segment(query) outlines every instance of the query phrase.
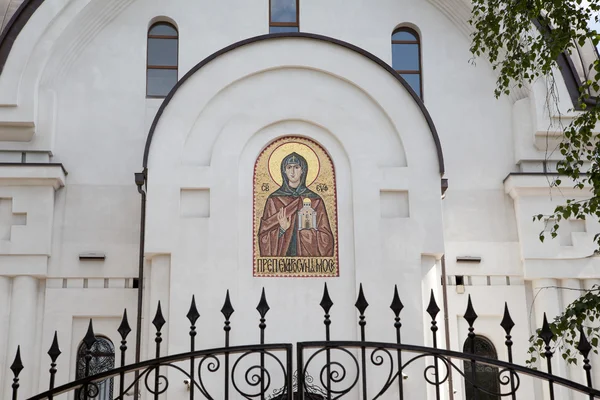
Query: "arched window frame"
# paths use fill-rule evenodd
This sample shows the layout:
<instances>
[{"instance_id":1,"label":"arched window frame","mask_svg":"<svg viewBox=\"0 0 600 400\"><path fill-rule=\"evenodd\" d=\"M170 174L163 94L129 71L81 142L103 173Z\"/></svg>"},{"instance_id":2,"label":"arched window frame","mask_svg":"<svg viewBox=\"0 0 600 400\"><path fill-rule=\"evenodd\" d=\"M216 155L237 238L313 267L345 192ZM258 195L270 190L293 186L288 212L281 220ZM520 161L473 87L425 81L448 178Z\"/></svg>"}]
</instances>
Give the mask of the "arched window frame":
<instances>
[{"instance_id":1,"label":"arched window frame","mask_svg":"<svg viewBox=\"0 0 600 400\"><path fill-rule=\"evenodd\" d=\"M146 98L164 98L176 83L178 79L179 51L179 33L177 27L169 21L159 20L151 24L147 33L147 46L146 69ZM176 55L174 60L170 64L162 65L150 63L151 55L151 40L175 40ZM174 71L175 79L168 91L166 90L160 93L152 89L152 85L150 81L150 75L152 71L158 71L161 70L165 70ZM166 26L172 29L175 32L172 34L160 34L152 33L153 30L160 26Z\"/></svg>"},{"instance_id":2,"label":"arched window frame","mask_svg":"<svg viewBox=\"0 0 600 400\"><path fill-rule=\"evenodd\" d=\"M89 375L107 371L115 368L115 347L112 341L106 337L96 335L96 341L92 347L92 360L90 363L90 368ZM76 375L75 380L85 378L85 358L87 351L87 345L82 341L77 348L75 370ZM114 382L113 377L100 382L95 382L99 389L99 393L95 400L113 400L113 394ZM100 368L94 364L94 359L100 356L106 357ZM75 400L83 399L78 389L75 393ZM108 352L98 353L98 347L108 349Z\"/></svg>"},{"instance_id":3,"label":"arched window frame","mask_svg":"<svg viewBox=\"0 0 600 400\"><path fill-rule=\"evenodd\" d=\"M413 28L403 26L395 29L392 33L392 64L394 59L394 45L417 45L418 53L418 69L400 69L396 68L396 65L392 65L395 70L400 75L405 78L406 75L418 75L419 81L419 85L417 94L422 100L424 99L423 92L422 56L421 42L419 33ZM405 32L413 36L415 40L394 39L394 35L401 32Z\"/></svg>"},{"instance_id":4,"label":"arched window frame","mask_svg":"<svg viewBox=\"0 0 600 400\"><path fill-rule=\"evenodd\" d=\"M299 32L299 14L300 0L269 0L269 33L290 32ZM284 1L295 2L295 21L278 21L274 20L273 9L274 1Z\"/></svg>"},{"instance_id":5,"label":"arched window frame","mask_svg":"<svg viewBox=\"0 0 600 400\"><path fill-rule=\"evenodd\" d=\"M467 354L473 354L493 359L498 359L497 351L492 341L486 337L481 335L476 335L473 339L467 338L464 343L463 348L463 352ZM476 374L486 374L491 376L490 380L477 379L477 384L489 391L495 393L500 393L499 368L479 363L476 366ZM471 400L475 399L482 400L500 400L500 396L478 391L478 395L475 397L473 386L469 382L471 379L471 368L472 366L470 361L465 360L463 363L463 368L465 375L465 400ZM491 385L485 386L486 382ZM482 349L489 351L482 351Z\"/></svg>"}]
</instances>

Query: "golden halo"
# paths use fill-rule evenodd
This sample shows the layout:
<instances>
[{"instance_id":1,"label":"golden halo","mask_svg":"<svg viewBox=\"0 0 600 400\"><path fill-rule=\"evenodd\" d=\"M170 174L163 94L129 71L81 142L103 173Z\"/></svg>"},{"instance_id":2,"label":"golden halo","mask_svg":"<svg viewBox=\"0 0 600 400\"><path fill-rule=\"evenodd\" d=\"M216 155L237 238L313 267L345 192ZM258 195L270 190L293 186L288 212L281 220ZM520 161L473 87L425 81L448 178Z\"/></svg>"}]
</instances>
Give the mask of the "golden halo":
<instances>
[{"instance_id":1,"label":"golden halo","mask_svg":"<svg viewBox=\"0 0 600 400\"><path fill-rule=\"evenodd\" d=\"M310 147L305 144L297 142L287 142L277 147L270 155L268 163L270 176L280 187L283 183L281 172L281 163L286 156L294 152L300 155L306 159L308 166L308 171L306 179L306 187L310 186L317 178L320 170L320 164L318 156Z\"/></svg>"}]
</instances>

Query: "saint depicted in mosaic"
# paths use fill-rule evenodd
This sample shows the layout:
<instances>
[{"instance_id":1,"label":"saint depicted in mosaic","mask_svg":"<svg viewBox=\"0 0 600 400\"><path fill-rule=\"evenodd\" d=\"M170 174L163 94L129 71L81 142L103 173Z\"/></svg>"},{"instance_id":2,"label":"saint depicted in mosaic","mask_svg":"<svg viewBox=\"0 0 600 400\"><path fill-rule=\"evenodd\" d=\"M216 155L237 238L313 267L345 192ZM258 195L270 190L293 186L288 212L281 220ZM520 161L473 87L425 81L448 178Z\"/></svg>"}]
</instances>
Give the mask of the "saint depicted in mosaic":
<instances>
[{"instance_id":1,"label":"saint depicted in mosaic","mask_svg":"<svg viewBox=\"0 0 600 400\"><path fill-rule=\"evenodd\" d=\"M255 255L254 276L338 276L337 262L335 186L332 162L322 148L312 141L302 138L288 137L275 142L264 151L256 162L254 187L255 197Z\"/></svg>"}]
</instances>

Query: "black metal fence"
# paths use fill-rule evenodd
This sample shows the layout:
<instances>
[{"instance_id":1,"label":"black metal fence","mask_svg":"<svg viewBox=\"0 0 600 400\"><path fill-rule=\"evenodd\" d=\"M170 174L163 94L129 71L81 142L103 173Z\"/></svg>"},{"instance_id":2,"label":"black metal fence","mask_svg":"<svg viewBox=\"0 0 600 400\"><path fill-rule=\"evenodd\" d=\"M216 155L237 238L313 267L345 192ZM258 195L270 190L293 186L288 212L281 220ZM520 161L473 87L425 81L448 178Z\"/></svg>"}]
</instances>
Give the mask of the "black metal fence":
<instances>
[{"instance_id":1,"label":"black metal fence","mask_svg":"<svg viewBox=\"0 0 600 400\"><path fill-rule=\"evenodd\" d=\"M394 316L395 343L369 342L366 337L366 311L369 306L361 285L355 306L359 314L360 341L332 341L330 335L332 301L326 284L320 304L324 311L324 341L296 343L296 365L293 364L293 344L265 344L266 316L270 308L263 290L257 309L259 315L260 343L255 345L230 346L231 317L234 312L228 291L221 312L224 317L224 347L197 351L195 340L197 333L196 323L200 316L193 297L188 311L190 352L165 356L161 356L162 329L166 322L159 302L153 324L155 328L155 358L135 364L124 365L128 348L127 337L131 331L125 311L118 331L121 337L120 367L90 375L90 367L93 356L91 350L97 340L91 319L83 342L87 349L85 356L85 377L56 387L57 360L61 353L56 332L50 350L49 390L29 398L30 400L51 399L65 393L73 392L78 400L107 400L106 393L100 390L103 383L110 379L118 378L118 391L108 396L115 400L121 400L139 390L147 392L145 398L160 399L171 387L168 375L177 374L189 387L188 399L255 399L284 400L301 399L312 400L345 398L378 399L384 395L402 400L412 398L405 393L404 372L415 367L422 368L423 382L432 387L432 395L438 400L442 397L442 390L453 374L463 379L469 390L469 399L516 398L523 386L523 377L529 376L546 384L549 397L555 399L555 386L559 385L573 391L583 393L591 399L600 398L600 391L593 388L589 355L592 348L582 329L578 348L582 358L587 384L583 385L552 374L552 344L556 339L545 317L539 335L545 344L546 372L528 368L513 363L511 330L514 326L506 303L501 327L504 331L508 360L504 361L477 355L474 348L476 334L474 326L478 317L469 298L464 318L469 326L467 342L472 347L470 352L458 352L438 348L438 328L436 319L440 311L432 290L429 304L426 310L431 319L430 326L433 347L408 345L402 342L402 324L400 314L404 307L395 287L390 308ZM13 364L12 399L17 400L19 393L19 377L24 369L18 348ZM492 386L483 381L478 373L482 366L493 372L495 382ZM471 368L461 368L460 363ZM176 372L165 374L168 369ZM214 388L216 380L220 387Z\"/></svg>"}]
</instances>

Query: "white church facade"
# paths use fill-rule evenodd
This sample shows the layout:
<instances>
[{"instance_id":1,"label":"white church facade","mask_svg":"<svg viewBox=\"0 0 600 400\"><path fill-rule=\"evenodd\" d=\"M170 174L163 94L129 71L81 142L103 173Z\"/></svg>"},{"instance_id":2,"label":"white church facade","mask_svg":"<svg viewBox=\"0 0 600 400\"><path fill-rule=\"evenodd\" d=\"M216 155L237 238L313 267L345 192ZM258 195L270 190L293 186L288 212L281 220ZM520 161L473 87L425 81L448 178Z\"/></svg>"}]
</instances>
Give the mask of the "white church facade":
<instances>
[{"instance_id":1,"label":"white church facade","mask_svg":"<svg viewBox=\"0 0 600 400\"><path fill-rule=\"evenodd\" d=\"M358 314L354 306L361 285L368 300L366 335L372 341L394 342L393 315L389 308L396 284L402 303L402 341L431 347L430 317L425 313L433 291L440 308L438 346L462 352L469 325L463 318L470 294L478 316L475 333L492 345L500 359L506 359L505 333L500 327L506 301L515 324L512 334L514 362L525 364L529 338L541 324L544 312L553 318L578 296L578 290L600 285L600 259L594 253L593 235L600 231L598 221L565 221L556 240L538 241L545 223L532 221L533 214L548 214L567 198L586 195L564 186L561 193L548 187L559 155L551 152L562 133L555 127L559 113L546 108L547 84L542 80L497 100L493 95L497 77L488 61L470 55L469 3L465 0L230 0L27 0L0 2L6 15L0 42L0 398L10 399L12 379L10 368L19 345L25 371L20 378L19 398L27 398L48 389L49 349L56 331L61 349L56 382L66 383L77 378L79 351L91 317L95 331L117 354L121 340L117 331L125 308L133 330L128 346L133 350L139 321L142 360L155 356L153 317L159 300L167 323L162 335L162 353L173 354L189 351L189 322L185 317L193 294L199 311L197 348L223 347L223 316L220 310L228 290L235 312L231 318L231 344L258 343L256 304L264 287L269 303L267 343L324 340L323 313L319 306L325 282L333 301L331 339L359 340ZM572 117L572 97L594 52L584 47L578 57L566 57L556 83L564 121ZM405 377L405 391L417 399L436 398L417 373ZM543 386L525 378L518 399L548 399ZM556 362L555 374L584 384L583 369ZM445 384L443 398L469 399L463 378L455 373L450 395ZM186 385L174 382L169 399L187 398ZM592 356L594 380L600 383L600 358ZM577 400L577 395L559 391L560 399ZM127 362L135 362L135 351L128 352Z\"/></svg>"}]
</instances>

